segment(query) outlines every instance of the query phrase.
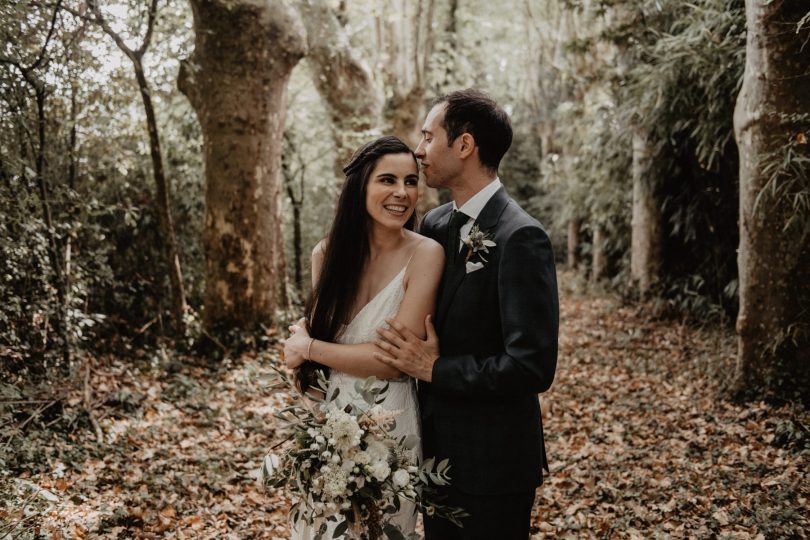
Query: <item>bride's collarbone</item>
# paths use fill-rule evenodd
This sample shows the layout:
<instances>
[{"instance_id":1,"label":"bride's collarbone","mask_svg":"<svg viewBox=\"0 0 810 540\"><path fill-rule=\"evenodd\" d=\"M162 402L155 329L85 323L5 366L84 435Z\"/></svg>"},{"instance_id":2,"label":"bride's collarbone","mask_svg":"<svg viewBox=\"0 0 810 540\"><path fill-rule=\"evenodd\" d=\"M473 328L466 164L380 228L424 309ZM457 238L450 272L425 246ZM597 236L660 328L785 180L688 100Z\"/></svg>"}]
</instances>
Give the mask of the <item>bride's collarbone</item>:
<instances>
[{"instance_id":1,"label":"bride's collarbone","mask_svg":"<svg viewBox=\"0 0 810 540\"><path fill-rule=\"evenodd\" d=\"M361 278L355 303L355 314L382 293L388 287L406 270L408 259L404 260L387 262L383 265L377 268L371 269Z\"/></svg>"}]
</instances>

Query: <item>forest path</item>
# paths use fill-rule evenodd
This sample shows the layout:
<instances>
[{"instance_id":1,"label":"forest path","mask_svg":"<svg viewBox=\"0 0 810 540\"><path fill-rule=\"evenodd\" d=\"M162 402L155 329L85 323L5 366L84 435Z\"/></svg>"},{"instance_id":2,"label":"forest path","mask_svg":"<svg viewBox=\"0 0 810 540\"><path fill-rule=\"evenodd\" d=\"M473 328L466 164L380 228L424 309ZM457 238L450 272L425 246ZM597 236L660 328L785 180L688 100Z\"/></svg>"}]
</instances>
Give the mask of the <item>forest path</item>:
<instances>
[{"instance_id":1,"label":"forest path","mask_svg":"<svg viewBox=\"0 0 810 540\"><path fill-rule=\"evenodd\" d=\"M654 321L612 297L575 294L574 280L562 275L560 356L556 381L542 399L551 474L537 494L534 523L534 538L744 538L805 537L810 527L807 516L810 414L797 407L775 408L762 402L740 406L719 399L716 382L733 367L734 339L718 332L705 332L671 321ZM283 399L266 388L273 376L269 365L276 353L247 357L214 370L193 365L194 358L179 362L159 352L138 353L136 358L96 358L90 366L88 384L69 387L56 414L47 409L30 421L23 432L8 438L39 405L32 405L0 430L6 447L0 450L0 539L7 525L28 513L28 521L15 533L17 538L288 538L285 511L289 503L281 493L264 493L253 480L264 452L277 440L272 413ZM104 441L101 445L82 403L91 403ZM32 497L33 485L48 490Z\"/></svg>"},{"instance_id":2,"label":"forest path","mask_svg":"<svg viewBox=\"0 0 810 540\"><path fill-rule=\"evenodd\" d=\"M542 397L551 475L537 493L534 522L541 537L604 538L805 538L810 527L805 509L810 492L808 412L798 407L775 408L762 402L740 406L721 399L718 381L727 381L733 369L737 345L732 335L715 330L707 333L677 322L651 320L635 306L623 306L616 298L578 295L570 290L576 280L562 279L559 365L553 387Z\"/></svg>"}]
</instances>

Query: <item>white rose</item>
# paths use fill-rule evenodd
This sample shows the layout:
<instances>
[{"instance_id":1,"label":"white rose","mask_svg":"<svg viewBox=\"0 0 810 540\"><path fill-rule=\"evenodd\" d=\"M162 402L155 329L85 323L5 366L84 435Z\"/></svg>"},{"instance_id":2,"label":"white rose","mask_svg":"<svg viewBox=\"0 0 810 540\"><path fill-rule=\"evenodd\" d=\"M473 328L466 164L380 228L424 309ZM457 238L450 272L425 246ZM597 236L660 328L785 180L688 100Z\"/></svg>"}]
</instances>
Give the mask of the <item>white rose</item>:
<instances>
[{"instance_id":1,"label":"white rose","mask_svg":"<svg viewBox=\"0 0 810 540\"><path fill-rule=\"evenodd\" d=\"M387 445L381 441L371 440L373 441L369 441L366 451L370 457L372 461L387 461L390 451Z\"/></svg>"},{"instance_id":2,"label":"white rose","mask_svg":"<svg viewBox=\"0 0 810 540\"><path fill-rule=\"evenodd\" d=\"M357 451L353 456L354 461L358 464L363 465L370 463L371 457L367 452L363 451Z\"/></svg>"},{"instance_id":3,"label":"white rose","mask_svg":"<svg viewBox=\"0 0 810 540\"><path fill-rule=\"evenodd\" d=\"M390 468L387 463L382 461L378 461L370 466L370 472L373 477L379 482L383 482L387 478L390 473Z\"/></svg>"},{"instance_id":4,"label":"white rose","mask_svg":"<svg viewBox=\"0 0 810 540\"><path fill-rule=\"evenodd\" d=\"M397 469L399 470L395 471L392 478L394 487L398 489L406 486L409 482L410 476L407 471L402 469Z\"/></svg>"}]
</instances>

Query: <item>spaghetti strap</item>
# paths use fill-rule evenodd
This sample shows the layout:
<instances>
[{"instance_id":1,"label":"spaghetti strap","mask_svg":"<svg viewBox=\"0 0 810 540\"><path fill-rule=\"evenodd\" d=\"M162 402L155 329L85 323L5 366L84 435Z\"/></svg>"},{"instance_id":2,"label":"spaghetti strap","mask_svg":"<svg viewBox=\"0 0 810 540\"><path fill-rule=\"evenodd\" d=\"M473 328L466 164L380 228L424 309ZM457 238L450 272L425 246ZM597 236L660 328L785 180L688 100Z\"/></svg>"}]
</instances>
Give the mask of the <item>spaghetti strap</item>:
<instances>
[{"instance_id":1,"label":"spaghetti strap","mask_svg":"<svg viewBox=\"0 0 810 540\"><path fill-rule=\"evenodd\" d=\"M410 263L419 247L425 240L426 239L420 239L416 246L412 251L410 256L404 268L403 268L407 273L407 268L409 267Z\"/></svg>"}]
</instances>

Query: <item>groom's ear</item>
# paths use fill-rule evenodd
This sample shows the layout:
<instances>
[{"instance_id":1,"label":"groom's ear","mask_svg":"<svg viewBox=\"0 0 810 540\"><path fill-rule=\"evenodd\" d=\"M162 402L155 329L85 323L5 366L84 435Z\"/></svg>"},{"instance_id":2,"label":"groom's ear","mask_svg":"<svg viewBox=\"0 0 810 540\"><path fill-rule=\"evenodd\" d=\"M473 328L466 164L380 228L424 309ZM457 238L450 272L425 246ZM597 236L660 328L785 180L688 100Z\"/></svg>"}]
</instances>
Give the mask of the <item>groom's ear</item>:
<instances>
[{"instance_id":1,"label":"groom's ear","mask_svg":"<svg viewBox=\"0 0 810 540\"><path fill-rule=\"evenodd\" d=\"M473 136L469 133L464 132L458 138L459 157L463 159L469 157L474 153L476 145Z\"/></svg>"}]
</instances>

